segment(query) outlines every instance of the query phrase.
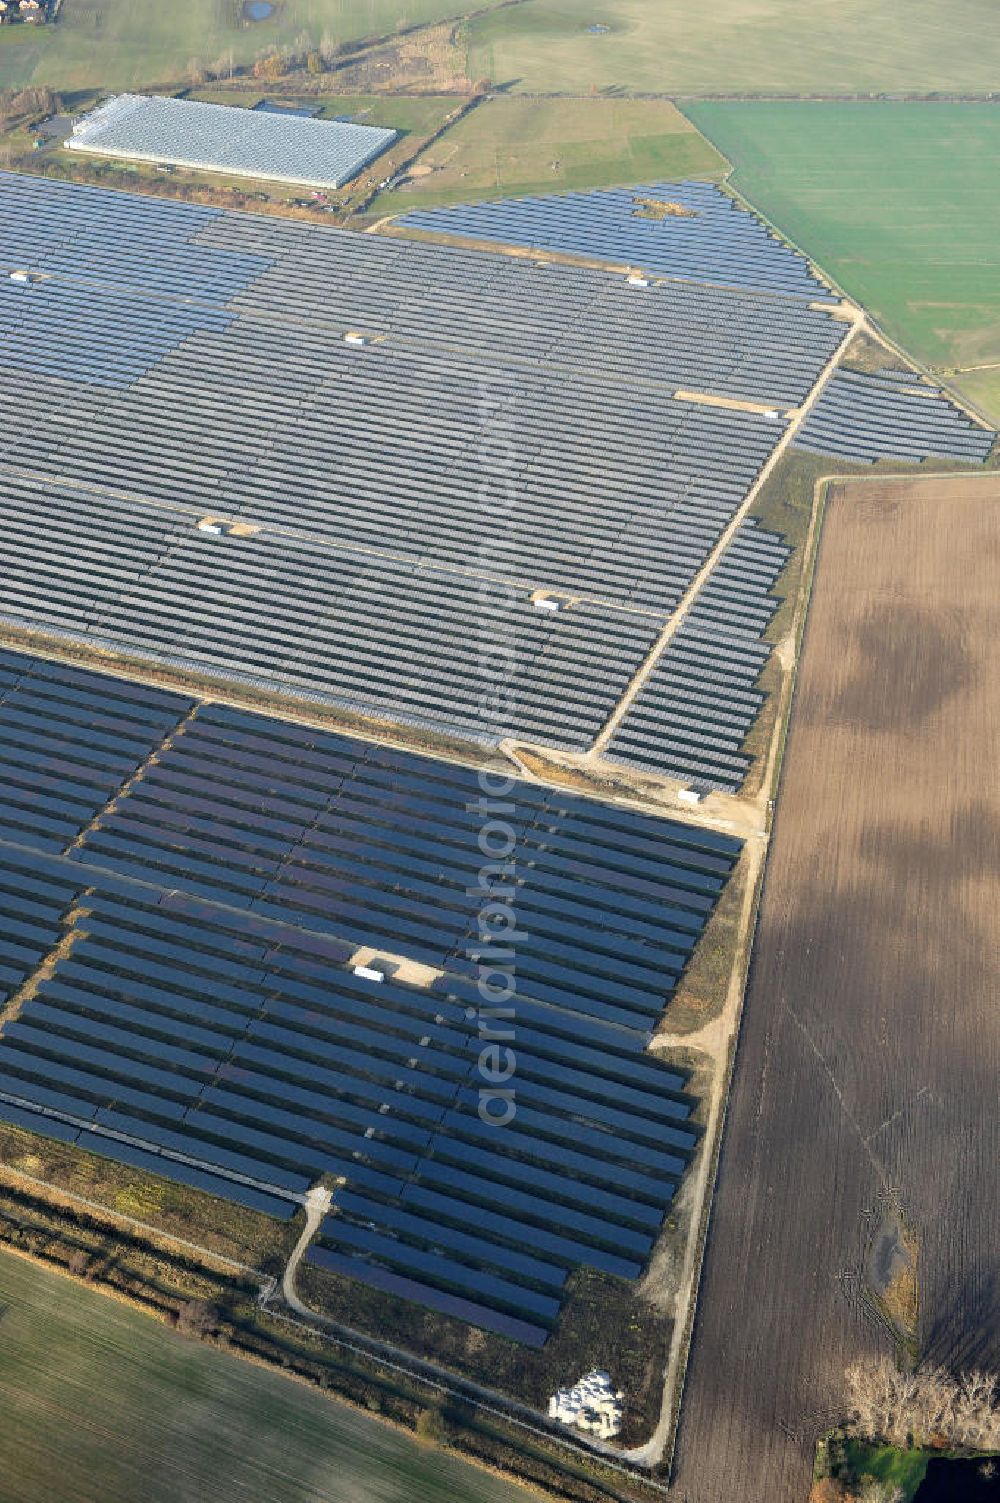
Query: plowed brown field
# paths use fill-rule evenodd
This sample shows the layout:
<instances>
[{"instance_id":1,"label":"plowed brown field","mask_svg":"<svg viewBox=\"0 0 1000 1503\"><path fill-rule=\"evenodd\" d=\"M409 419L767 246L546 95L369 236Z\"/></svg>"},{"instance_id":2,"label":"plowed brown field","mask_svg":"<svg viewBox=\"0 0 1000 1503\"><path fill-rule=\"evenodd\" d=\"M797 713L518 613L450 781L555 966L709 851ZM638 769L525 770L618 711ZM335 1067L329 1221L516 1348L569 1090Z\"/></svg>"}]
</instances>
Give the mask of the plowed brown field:
<instances>
[{"instance_id":1,"label":"plowed brown field","mask_svg":"<svg viewBox=\"0 0 1000 1503\"><path fill-rule=\"evenodd\" d=\"M832 490L825 521L758 928L677 1450L676 1491L686 1503L805 1503L815 1436L841 1413L843 1371L847 1362L890 1345L863 1295L868 1248L886 1204L898 1200L919 1248L921 1350L928 1358L956 1366L1000 1364L1000 574L1000 476L847 483Z\"/></svg>"}]
</instances>

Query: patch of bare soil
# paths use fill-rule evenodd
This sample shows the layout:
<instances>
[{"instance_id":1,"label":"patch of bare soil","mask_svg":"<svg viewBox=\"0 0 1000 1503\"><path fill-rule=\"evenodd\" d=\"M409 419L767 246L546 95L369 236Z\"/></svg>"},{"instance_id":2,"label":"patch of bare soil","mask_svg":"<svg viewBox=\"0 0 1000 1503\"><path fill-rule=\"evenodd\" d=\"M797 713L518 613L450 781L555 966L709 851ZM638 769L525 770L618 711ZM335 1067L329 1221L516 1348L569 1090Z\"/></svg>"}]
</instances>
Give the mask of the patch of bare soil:
<instances>
[{"instance_id":1,"label":"patch of bare soil","mask_svg":"<svg viewBox=\"0 0 1000 1503\"><path fill-rule=\"evenodd\" d=\"M351 93L400 92L459 94L468 92L472 86L466 74L466 52L460 41L460 33L453 24L445 23L425 27L368 49L363 53L338 65L336 75L336 89Z\"/></svg>"}]
</instances>

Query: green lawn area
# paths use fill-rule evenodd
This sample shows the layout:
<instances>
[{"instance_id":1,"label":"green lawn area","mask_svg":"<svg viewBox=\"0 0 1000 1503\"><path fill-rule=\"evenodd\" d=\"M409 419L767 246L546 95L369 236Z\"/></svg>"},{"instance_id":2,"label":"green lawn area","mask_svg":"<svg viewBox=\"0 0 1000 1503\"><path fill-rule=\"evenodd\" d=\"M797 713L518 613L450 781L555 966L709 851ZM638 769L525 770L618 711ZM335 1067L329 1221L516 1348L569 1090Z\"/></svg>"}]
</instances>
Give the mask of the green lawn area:
<instances>
[{"instance_id":1,"label":"green lawn area","mask_svg":"<svg viewBox=\"0 0 1000 1503\"><path fill-rule=\"evenodd\" d=\"M867 1476L890 1487L899 1488L904 1503L914 1498L926 1474L929 1456L923 1451L902 1451L889 1447L879 1447L864 1445L858 1442L848 1442L845 1457L851 1477Z\"/></svg>"},{"instance_id":2,"label":"green lawn area","mask_svg":"<svg viewBox=\"0 0 1000 1503\"><path fill-rule=\"evenodd\" d=\"M1000 423L1000 365L995 365L989 369L964 373L955 379L954 383L971 403L992 417L994 421Z\"/></svg>"},{"instance_id":3,"label":"green lawn area","mask_svg":"<svg viewBox=\"0 0 1000 1503\"><path fill-rule=\"evenodd\" d=\"M517 194L628 184L680 177L722 177L727 163L668 101L606 100L534 100L502 96L481 104L420 158L420 169L433 168L426 176L417 176L405 188L381 197L375 207L378 212L399 212L406 208Z\"/></svg>"},{"instance_id":4,"label":"green lawn area","mask_svg":"<svg viewBox=\"0 0 1000 1503\"><path fill-rule=\"evenodd\" d=\"M668 94L835 94L889 90L986 92L996 88L1000 70L1000 34L994 0L809 0L720 0L699 4L669 0L529 0L524 3L472 21L470 76L485 76L520 89L586 93L593 87L617 87ZM610 28L605 34L589 34L592 24Z\"/></svg>"},{"instance_id":5,"label":"green lawn area","mask_svg":"<svg viewBox=\"0 0 1000 1503\"><path fill-rule=\"evenodd\" d=\"M187 98L249 109L265 98L288 104L302 104L318 110L318 117L331 120L344 116L363 124L382 126L417 135L428 135L438 128L448 114L464 102L452 95L343 94L337 93L297 96L259 82L237 88L216 85L190 90Z\"/></svg>"},{"instance_id":6,"label":"green lawn area","mask_svg":"<svg viewBox=\"0 0 1000 1503\"><path fill-rule=\"evenodd\" d=\"M512 1503L527 1494L438 1451L425 1450L408 1437L301 1384L174 1333L142 1313L4 1252L0 1257L0 1407L3 1439L0 1497L24 1503L262 1503Z\"/></svg>"},{"instance_id":7,"label":"green lawn area","mask_svg":"<svg viewBox=\"0 0 1000 1503\"><path fill-rule=\"evenodd\" d=\"M463 103L461 99L445 95L413 96L380 94L354 95L324 95L320 101L320 118L332 119L345 115L358 123L381 126L416 135L429 135L441 125L446 117Z\"/></svg>"},{"instance_id":8,"label":"green lawn area","mask_svg":"<svg viewBox=\"0 0 1000 1503\"><path fill-rule=\"evenodd\" d=\"M295 43L305 33L317 44L325 34L338 41L391 32L398 26L444 19L457 13L452 0L277 0L273 17L252 24L242 20L242 0L63 0L58 22L44 27L13 25L0 28L0 88L18 87L28 83L47 84L59 90L126 89L184 80L193 59L204 66L232 57L237 66L254 59L261 50Z\"/></svg>"},{"instance_id":9,"label":"green lawn area","mask_svg":"<svg viewBox=\"0 0 1000 1503\"><path fill-rule=\"evenodd\" d=\"M734 184L869 311L889 335L920 360L944 373L1000 364L1000 199L996 191L996 165L1000 155L1000 109L980 104L826 103L705 103L689 105L690 117L735 164ZM1000 368L956 378L955 385L1000 421Z\"/></svg>"}]
</instances>

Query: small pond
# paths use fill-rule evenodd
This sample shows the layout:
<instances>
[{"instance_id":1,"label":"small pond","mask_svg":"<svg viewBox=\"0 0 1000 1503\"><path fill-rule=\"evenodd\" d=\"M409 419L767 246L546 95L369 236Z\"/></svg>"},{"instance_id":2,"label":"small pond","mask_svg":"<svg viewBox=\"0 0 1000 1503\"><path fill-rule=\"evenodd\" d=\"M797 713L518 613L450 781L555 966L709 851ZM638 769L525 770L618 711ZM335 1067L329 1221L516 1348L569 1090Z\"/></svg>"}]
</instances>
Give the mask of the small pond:
<instances>
[{"instance_id":1,"label":"small pond","mask_svg":"<svg viewBox=\"0 0 1000 1503\"><path fill-rule=\"evenodd\" d=\"M934 1458L929 1462L925 1479L917 1491L914 1503L960 1503L1000 1503L1000 1459L985 1460Z\"/></svg>"},{"instance_id":2,"label":"small pond","mask_svg":"<svg viewBox=\"0 0 1000 1503\"><path fill-rule=\"evenodd\" d=\"M245 0L243 7L243 19L253 22L263 21L273 14L275 7L271 0Z\"/></svg>"}]
</instances>

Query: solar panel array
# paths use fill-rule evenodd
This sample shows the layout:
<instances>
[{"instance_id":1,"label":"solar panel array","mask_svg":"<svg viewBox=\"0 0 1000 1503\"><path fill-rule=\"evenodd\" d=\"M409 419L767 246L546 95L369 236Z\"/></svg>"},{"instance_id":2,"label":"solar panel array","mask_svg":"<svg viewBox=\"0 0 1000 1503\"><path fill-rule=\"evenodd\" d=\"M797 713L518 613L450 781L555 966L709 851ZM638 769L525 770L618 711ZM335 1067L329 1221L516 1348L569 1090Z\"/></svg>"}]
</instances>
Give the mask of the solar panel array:
<instances>
[{"instance_id":1,"label":"solar panel array","mask_svg":"<svg viewBox=\"0 0 1000 1503\"><path fill-rule=\"evenodd\" d=\"M970 463L985 463L998 437L997 432L977 425L940 390L921 383L916 373L893 371L866 374L841 368L827 383L810 415L796 435L795 446L810 452L830 455L862 463L873 463L880 458L919 461L930 458L948 458Z\"/></svg>"},{"instance_id":2,"label":"solar panel array","mask_svg":"<svg viewBox=\"0 0 1000 1503\"><path fill-rule=\"evenodd\" d=\"M221 212L211 208L171 204L115 192L0 174L0 272L7 272L0 281L0 366L7 373L123 390L198 330L223 331L232 322L224 305L270 264L269 258L218 251L196 244L196 235ZM11 282L12 272L28 272L33 282Z\"/></svg>"},{"instance_id":3,"label":"solar panel array","mask_svg":"<svg viewBox=\"0 0 1000 1503\"><path fill-rule=\"evenodd\" d=\"M762 222L713 184L693 180L614 189L496 200L408 212L394 221L405 229L417 229L634 266L652 274L818 299L835 297L811 271L805 259L776 237Z\"/></svg>"},{"instance_id":4,"label":"solar panel array","mask_svg":"<svg viewBox=\"0 0 1000 1503\"><path fill-rule=\"evenodd\" d=\"M786 407L801 402L844 335L844 326L792 299L677 284L642 290L603 274L176 204L0 173L0 211L12 227L8 253L39 282L4 284L21 333L0 350L0 378L11 386L32 375L34 401L9 408L0 471L4 619L130 654L494 743L507 734L580 751L592 742L784 431L768 415L676 399L678 388ZM484 650L508 642L514 664L501 715L484 715ZM254 537L204 534L194 524L210 513L252 526ZM534 608L537 591L560 591L575 603L552 614ZM367 347L343 343L348 331L364 331Z\"/></svg>"},{"instance_id":5,"label":"solar panel array","mask_svg":"<svg viewBox=\"0 0 1000 1503\"><path fill-rule=\"evenodd\" d=\"M210 308L182 305L168 309L130 293L51 281L27 285L6 280L0 283L0 336L5 366L17 365L31 375L87 382L97 387L123 388L139 378L161 357L200 329L224 329L230 320L229 315ZM127 345L115 340L113 334L126 325L131 333Z\"/></svg>"},{"instance_id":6,"label":"solar panel array","mask_svg":"<svg viewBox=\"0 0 1000 1503\"><path fill-rule=\"evenodd\" d=\"M153 939L148 957L132 930L119 934L121 952L102 950L99 935L120 916L126 926L142 919L143 903L100 891L104 879L84 885L69 863L27 847L0 843L0 912L13 933L34 929L33 952L31 993L21 998L16 1018L5 1020L0 1038L0 1120L25 1127L285 1219L295 1211L295 1200L260 1187L261 1173L272 1186L288 1192L305 1186L308 1177L242 1156L219 1141L203 1154L195 1138L163 1128L183 1121L185 1096L195 1098L215 1060L199 1059L193 1047L199 1036L180 987L176 992L173 1017L163 1017L123 1001L133 980L158 978L165 1003L173 993L169 971ZM7 980L5 965L1 995L7 1000L17 991ZM49 964L36 975L36 967L47 957Z\"/></svg>"},{"instance_id":7,"label":"solar panel array","mask_svg":"<svg viewBox=\"0 0 1000 1503\"><path fill-rule=\"evenodd\" d=\"M243 369L255 382L253 399L232 396L240 370L200 372L210 407L188 425L181 395L201 357L189 350L187 374L165 368L108 408L70 393L12 419L5 450L11 466L124 492L116 509L133 515L136 494L197 513L212 509L256 523L293 529L306 539L372 551L372 567L389 568L396 559L534 587L554 587L659 611L670 609L687 586L766 461L781 430L754 414L674 401L661 393L650 394L644 408L608 389L565 391L558 406L541 393L547 378L528 374L492 394L471 368L445 375L426 360L364 352L362 366L349 364L355 353L334 345L328 353L326 391L316 397L306 433L291 361L272 350L259 376L271 386L268 406L261 410L253 361L267 353L260 338L252 354L248 337ZM502 447L491 470L480 419L484 400L497 405L495 444L510 444L510 472ZM390 377L382 419L373 416L371 381ZM276 424L282 385L293 410L286 425ZM408 417L392 419L397 399L410 405ZM427 415L415 426L418 402Z\"/></svg>"},{"instance_id":8,"label":"solar panel array","mask_svg":"<svg viewBox=\"0 0 1000 1503\"><path fill-rule=\"evenodd\" d=\"M104 101L76 124L66 145L72 150L139 161L167 163L320 188L337 188L353 179L394 141L397 132L388 128L319 120L286 111L260 111L170 97L123 94Z\"/></svg>"},{"instance_id":9,"label":"solar panel array","mask_svg":"<svg viewBox=\"0 0 1000 1503\"><path fill-rule=\"evenodd\" d=\"M678 389L785 407L800 403L843 338L844 326L792 298L676 283L641 290L604 273L179 205L0 173L0 255L41 280L5 284L22 333L0 349L0 377L10 388L31 375L33 402L10 405L0 466L0 496L12 526L4 540L0 617L134 655L492 743L509 734L573 750L589 746L784 433L773 414L678 400ZM509 643L515 670L504 688L504 715L485 715L483 652ZM244 521L254 536L208 535L194 525L207 514ZM567 597L558 613L538 611L532 597L553 590Z\"/></svg>"},{"instance_id":10,"label":"solar panel array","mask_svg":"<svg viewBox=\"0 0 1000 1503\"><path fill-rule=\"evenodd\" d=\"M656 618L586 602L553 614L536 609L529 591L361 552L267 531L245 539L213 535L172 509L147 505L126 509L102 496L0 474L0 500L7 523L0 537L0 619L190 670L304 697L492 743L509 733L543 743L584 749L597 733L657 634ZM510 670L496 714L484 715L482 696L489 685L482 658L498 643L510 653Z\"/></svg>"},{"instance_id":11,"label":"solar panel array","mask_svg":"<svg viewBox=\"0 0 1000 1503\"><path fill-rule=\"evenodd\" d=\"M70 876L61 881L24 880L0 867L0 1006L4 1006L16 996L44 959L60 943L65 919L79 895L79 882Z\"/></svg>"},{"instance_id":12,"label":"solar panel array","mask_svg":"<svg viewBox=\"0 0 1000 1503\"><path fill-rule=\"evenodd\" d=\"M8 840L28 839L40 849L61 850L99 813L159 745L172 733L192 706L176 695L124 681L118 681L0 650L0 827Z\"/></svg>"},{"instance_id":13,"label":"solar panel array","mask_svg":"<svg viewBox=\"0 0 1000 1503\"><path fill-rule=\"evenodd\" d=\"M12 269L22 267L45 276L103 287L127 288L166 301L194 297L200 302L224 305L270 265L272 258L217 250L198 242L199 235L224 212L212 207L175 203L112 190L0 172L0 195L3 266Z\"/></svg>"},{"instance_id":14,"label":"solar panel array","mask_svg":"<svg viewBox=\"0 0 1000 1503\"><path fill-rule=\"evenodd\" d=\"M74 859L200 893L236 907L335 933L362 931L373 942L459 973L476 973L465 951L474 942L480 850L477 776L469 771L217 706L201 706L149 768L73 850ZM518 882L518 909L528 930L518 945L519 973L536 999L643 1030L656 1020L732 868L731 844L711 835L648 821L558 792L523 785L511 818L526 867ZM603 891L603 871L620 860L632 870L613 899ZM596 929L591 914L600 904L603 924Z\"/></svg>"},{"instance_id":15,"label":"solar panel array","mask_svg":"<svg viewBox=\"0 0 1000 1503\"><path fill-rule=\"evenodd\" d=\"M738 792L752 763L742 748L765 699L755 685L772 649L762 638L780 602L771 592L791 553L779 535L760 528L752 518L739 529L610 742L608 759L690 781L699 788Z\"/></svg>"},{"instance_id":16,"label":"solar panel array","mask_svg":"<svg viewBox=\"0 0 1000 1503\"><path fill-rule=\"evenodd\" d=\"M60 748L66 796L53 783L55 763L38 766L47 794L32 805L30 769L16 764L24 795L0 846L0 911L12 924L0 975L9 995L47 957L17 1015L0 1033L0 1118L64 1137L97 1152L283 1216L321 1173L343 1180L312 1259L534 1345L542 1343L557 1318L567 1273L581 1263L632 1278L641 1270L697 1139L683 1075L644 1054L644 1045L739 855L739 841L522 783L509 794L517 919L517 1119L501 1131L480 1118L479 874L483 865L479 776L470 770L4 652L0 725L4 743ZM355 976L350 963L359 945L423 960L435 973L427 987ZM65 824L54 829L49 813L53 797Z\"/></svg>"}]
</instances>

